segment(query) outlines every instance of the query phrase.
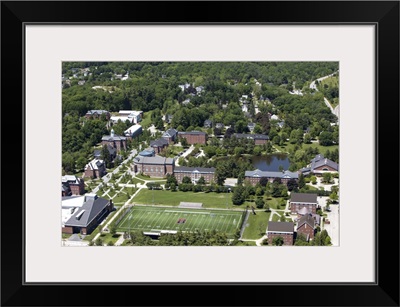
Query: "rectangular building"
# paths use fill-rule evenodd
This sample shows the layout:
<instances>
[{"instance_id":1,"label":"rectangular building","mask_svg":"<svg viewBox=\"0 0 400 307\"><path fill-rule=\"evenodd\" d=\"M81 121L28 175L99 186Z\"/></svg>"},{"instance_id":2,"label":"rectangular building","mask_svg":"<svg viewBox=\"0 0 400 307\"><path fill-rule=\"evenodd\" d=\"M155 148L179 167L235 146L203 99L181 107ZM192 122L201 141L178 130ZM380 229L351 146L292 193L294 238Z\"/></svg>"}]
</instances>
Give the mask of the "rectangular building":
<instances>
[{"instance_id":1,"label":"rectangular building","mask_svg":"<svg viewBox=\"0 0 400 307\"><path fill-rule=\"evenodd\" d=\"M173 175L174 171L174 164L175 162L173 158L168 158L162 157L157 155L153 157L146 157L138 155L133 160L133 171L136 173L142 173L151 177L163 177L169 174Z\"/></svg>"},{"instance_id":2,"label":"rectangular building","mask_svg":"<svg viewBox=\"0 0 400 307\"><path fill-rule=\"evenodd\" d=\"M214 181L215 169L216 168L211 168L191 167L175 167L174 171L174 175L178 182L178 183L182 183L182 180L184 176L189 177L192 181L193 183L197 183L200 178L204 177L206 183L208 184Z\"/></svg>"},{"instance_id":3,"label":"rectangular building","mask_svg":"<svg viewBox=\"0 0 400 307\"><path fill-rule=\"evenodd\" d=\"M188 144L206 144L207 139L207 135L205 132L197 131L191 131L189 132L178 132L178 138L184 138L187 140Z\"/></svg>"}]
</instances>

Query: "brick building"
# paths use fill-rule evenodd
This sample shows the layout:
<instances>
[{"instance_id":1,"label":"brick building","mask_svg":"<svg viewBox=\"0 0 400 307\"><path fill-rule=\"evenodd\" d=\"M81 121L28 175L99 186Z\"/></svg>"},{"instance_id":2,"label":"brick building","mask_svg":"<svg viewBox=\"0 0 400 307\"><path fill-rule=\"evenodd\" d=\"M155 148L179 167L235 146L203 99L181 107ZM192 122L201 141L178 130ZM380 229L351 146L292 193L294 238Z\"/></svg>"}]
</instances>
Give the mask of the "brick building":
<instances>
[{"instance_id":1,"label":"brick building","mask_svg":"<svg viewBox=\"0 0 400 307\"><path fill-rule=\"evenodd\" d=\"M125 136L121 136L115 135L114 131L112 128L111 133L109 136L103 136L102 139L102 145L109 145L117 150L117 154L118 153L123 149L126 150L126 142L127 138Z\"/></svg>"},{"instance_id":2,"label":"brick building","mask_svg":"<svg viewBox=\"0 0 400 307\"><path fill-rule=\"evenodd\" d=\"M172 129L169 129L163 133L162 138L168 141L168 144L170 144L176 141L178 132L176 129L170 128Z\"/></svg>"},{"instance_id":3,"label":"brick building","mask_svg":"<svg viewBox=\"0 0 400 307\"><path fill-rule=\"evenodd\" d=\"M167 142L169 141L164 138L160 138L160 139L150 141L150 147L153 148L156 154L160 153L163 149L167 147L169 143Z\"/></svg>"},{"instance_id":4,"label":"brick building","mask_svg":"<svg viewBox=\"0 0 400 307\"><path fill-rule=\"evenodd\" d=\"M313 214L311 210L306 208L307 207L303 207L303 208L297 211L297 220L299 220L303 217L307 215L312 217L314 220L316 225L320 225L321 217L319 214Z\"/></svg>"},{"instance_id":5,"label":"brick building","mask_svg":"<svg viewBox=\"0 0 400 307\"><path fill-rule=\"evenodd\" d=\"M244 134L234 133L233 136L239 139L243 138L253 140L255 145L261 145L266 144L269 139L270 138L266 135L260 134Z\"/></svg>"},{"instance_id":6,"label":"brick building","mask_svg":"<svg viewBox=\"0 0 400 307\"><path fill-rule=\"evenodd\" d=\"M326 158L321 154L319 154L314 157L308 166L299 170L299 172L303 173L304 175L313 174L317 175L321 175L326 172L335 173L339 172L339 167L338 163Z\"/></svg>"},{"instance_id":7,"label":"brick building","mask_svg":"<svg viewBox=\"0 0 400 307\"><path fill-rule=\"evenodd\" d=\"M276 222L270 221L268 224L267 234L268 240L268 244L272 246L273 240L274 238L278 237L282 237L284 241L283 245L287 245L289 246L293 245L294 237L294 223L292 222Z\"/></svg>"},{"instance_id":8,"label":"brick building","mask_svg":"<svg viewBox=\"0 0 400 307\"><path fill-rule=\"evenodd\" d=\"M295 179L297 182L298 178L298 173L296 172L285 171L281 172L271 171L262 171L258 169L257 169L253 171L245 171L245 180L249 182L254 186L259 182L260 182L261 178L267 178L269 182L273 182L275 178L276 179L281 179L281 182L285 184L291 179Z\"/></svg>"},{"instance_id":9,"label":"brick building","mask_svg":"<svg viewBox=\"0 0 400 307\"><path fill-rule=\"evenodd\" d=\"M112 161L115 159L116 155L116 149L109 144L107 144L107 149L110 155L111 162ZM97 149L93 151L94 158L100 159L102 158L101 153L102 149Z\"/></svg>"},{"instance_id":10,"label":"brick building","mask_svg":"<svg viewBox=\"0 0 400 307\"><path fill-rule=\"evenodd\" d=\"M61 191L62 196L79 195L81 195L85 193L84 185L84 181L83 178L79 178L73 175L64 175L66 176L62 176L62 180Z\"/></svg>"},{"instance_id":11,"label":"brick building","mask_svg":"<svg viewBox=\"0 0 400 307\"><path fill-rule=\"evenodd\" d=\"M105 119L108 120L110 119L110 113L108 111L104 110L89 110L85 115L86 118L89 119L100 119L103 114L105 115Z\"/></svg>"},{"instance_id":12,"label":"brick building","mask_svg":"<svg viewBox=\"0 0 400 307\"><path fill-rule=\"evenodd\" d=\"M114 208L112 200L108 200L104 198L99 197L95 194L87 194L83 197L76 200L79 202L66 202L62 204L63 212L62 233L70 234L77 233L87 235L91 233L104 219Z\"/></svg>"},{"instance_id":13,"label":"brick building","mask_svg":"<svg viewBox=\"0 0 400 307\"><path fill-rule=\"evenodd\" d=\"M106 170L104 161L96 158L95 158L87 164L84 169L84 175L83 177L95 178L99 178L103 177L106 173Z\"/></svg>"},{"instance_id":14,"label":"brick building","mask_svg":"<svg viewBox=\"0 0 400 307\"><path fill-rule=\"evenodd\" d=\"M146 157L138 155L133 160L133 164L132 168L135 173L142 173L151 177L163 177L169 174L173 175L174 171L174 164L175 162L173 158L165 158L157 155L153 157Z\"/></svg>"},{"instance_id":15,"label":"brick building","mask_svg":"<svg viewBox=\"0 0 400 307\"><path fill-rule=\"evenodd\" d=\"M296 193L292 192L291 195L290 201L290 205L291 213L295 214L303 208L305 208L311 212L309 213L316 214L316 210L318 205L317 196L317 194L313 193Z\"/></svg>"},{"instance_id":16,"label":"brick building","mask_svg":"<svg viewBox=\"0 0 400 307\"><path fill-rule=\"evenodd\" d=\"M297 231L296 229L297 235L302 234L306 237L307 241L314 238L315 230L315 221L313 217L309 215L304 215L298 220L297 225Z\"/></svg>"},{"instance_id":17,"label":"brick building","mask_svg":"<svg viewBox=\"0 0 400 307\"><path fill-rule=\"evenodd\" d=\"M200 178L204 177L206 183L208 184L214 181L215 169L216 168L211 168L191 167L175 167L174 171L174 175L178 182L178 183L182 183L182 181L183 177L188 176L186 177L192 178L191 179L193 183L197 183Z\"/></svg>"},{"instance_id":18,"label":"brick building","mask_svg":"<svg viewBox=\"0 0 400 307\"><path fill-rule=\"evenodd\" d=\"M188 132L179 132L178 134L178 138L184 138L187 140L188 144L206 144L207 139L207 135L205 132L197 131L192 131Z\"/></svg>"}]
</instances>

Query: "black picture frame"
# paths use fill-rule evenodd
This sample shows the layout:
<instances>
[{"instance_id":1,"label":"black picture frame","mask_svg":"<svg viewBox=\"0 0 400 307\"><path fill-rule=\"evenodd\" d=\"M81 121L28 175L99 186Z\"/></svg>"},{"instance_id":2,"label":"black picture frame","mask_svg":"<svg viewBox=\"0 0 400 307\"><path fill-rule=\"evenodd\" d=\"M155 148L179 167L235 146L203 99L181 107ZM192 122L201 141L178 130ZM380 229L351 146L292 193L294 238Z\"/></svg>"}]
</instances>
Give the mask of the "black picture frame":
<instances>
[{"instance_id":1,"label":"black picture frame","mask_svg":"<svg viewBox=\"0 0 400 307\"><path fill-rule=\"evenodd\" d=\"M399 1L238 1L226 2L190 1L184 2L122 1L1 1L1 126L2 134L1 169L2 173L1 194L1 306L8 306L228 306L399 306L399 200L398 196L399 120ZM284 283L270 284L252 283L248 284L190 283L106 284L52 284L28 285L24 283L24 215L24 186L30 183L24 181L24 97L24 52L23 45L25 23L66 23L104 23L148 23L201 24L205 23L224 24L252 23L301 24L372 24L376 26L376 102L376 145L376 239L378 243L376 253L376 283L370 284L288 284ZM182 5L189 14L182 14L179 9ZM183 296L191 298L188 302ZM386 166L390 159L390 167Z\"/></svg>"}]
</instances>

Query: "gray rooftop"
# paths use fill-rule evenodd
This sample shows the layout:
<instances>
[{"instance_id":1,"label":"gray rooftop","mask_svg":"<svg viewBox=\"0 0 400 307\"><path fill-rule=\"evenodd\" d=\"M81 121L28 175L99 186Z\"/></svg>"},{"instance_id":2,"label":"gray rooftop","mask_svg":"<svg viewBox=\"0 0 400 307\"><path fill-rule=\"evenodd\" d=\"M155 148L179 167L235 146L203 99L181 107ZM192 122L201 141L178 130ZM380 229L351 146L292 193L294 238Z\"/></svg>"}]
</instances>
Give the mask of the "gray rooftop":
<instances>
[{"instance_id":1,"label":"gray rooftop","mask_svg":"<svg viewBox=\"0 0 400 307\"><path fill-rule=\"evenodd\" d=\"M291 193L291 197L290 201L293 202L310 203L317 204L317 194L313 193Z\"/></svg>"},{"instance_id":2,"label":"gray rooftop","mask_svg":"<svg viewBox=\"0 0 400 307\"><path fill-rule=\"evenodd\" d=\"M191 131L189 132L179 132L179 134L188 135L206 135L206 133L201 131Z\"/></svg>"},{"instance_id":3,"label":"gray rooftop","mask_svg":"<svg viewBox=\"0 0 400 307\"><path fill-rule=\"evenodd\" d=\"M126 137L117 135L112 136L110 135L108 136L104 136L102 137L102 141L117 141L126 140Z\"/></svg>"},{"instance_id":4,"label":"gray rooftop","mask_svg":"<svg viewBox=\"0 0 400 307\"><path fill-rule=\"evenodd\" d=\"M154 146L159 147L163 146L168 145L168 141L162 138L161 138L159 139L158 139L150 141L150 146L152 147Z\"/></svg>"},{"instance_id":5,"label":"gray rooftop","mask_svg":"<svg viewBox=\"0 0 400 307\"><path fill-rule=\"evenodd\" d=\"M215 168L211 168L193 167L187 167L181 166L183 167L175 167L174 172L191 172L208 173L213 173L215 172Z\"/></svg>"},{"instance_id":6,"label":"gray rooftop","mask_svg":"<svg viewBox=\"0 0 400 307\"><path fill-rule=\"evenodd\" d=\"M175 129L171 128L164 132L162 136L165 137L172 137L174 136L179 132Z\"/></svg>"},{"instance_id":7,"label":"gray rooftop","mask_svg":"<svg viewBox=\"0 0 400 307\"><path fill-rule=\"evenodd\" d=\"M253 139L265 140L269 140L269 137L267 135L259 134L240 134L236 133L232 135L236 137L236 138L240 138Z\"/></svg>"},{"instance_id":8,"label":"gray rooftop","mask_svg":"<svg viewBox=\"0 0 400 307\"><path fill-rule=\"evenodd\" d=\"M268 231L277 232L294 232L294 223L292 222L276 222L270 221L268 224Z\"/></svg>"},{"instance_id":9,"label":"gray rooftop","mask_svg":"<svg viewBox=\"0 0 400 307\"><path fill-rule=\"evenodd\" d=\"M296 227L301 227L302 225L306 223L313 228L315 227L315 221L313 217L310 215L309 214L302 216L298 221L298 226Z\"/></svg>"},{"instance_id":10,"label":"gray rooftop","mask_svg":"<svg viewBox=\"0 0 400 307\"><path fill-rule=\"evenodd\" d=\"M338 170L339 168L338 164L335 162L331 160L326 158L321 154L319 155L318 155L313 159L311 161L311 169L313 169L326 165L333 168L333 169Z\"/></svg>"},{"instance_id":11,"label":"gray rooftop","mask_svg":"<svg viewBox=\"0 0 400 307\"><path fill-rule=\"evenodd\" d=\"M257 177L255 178L261 177L276 178L289 179L293 178L294 179L298 179L298 174L297 172L283 171L285 172L273 171L262 171L258 169L257 170L251 171L245 171L245 177Z\"/></svg>"},{"instance_id":12,"label":"gray rooftop","mask_svg":"<svg viewBox=\"0 0 400 307\"><path fill-rule=\"evenodd\" d=\"M65 224L67 226L72 226L85 227L90 224L91 221L98 216L101 211L109 204L109 200L102 198L96 197L98 198L88 198L84 204L77 210Z\"/></svg>"},{"instance_id":13,"label":"gray rooftop","mask_svg":"<svg viewBox=\"0 0 400 307\"><path fill-rule=\"evenodd\" d=\"M174 164L174 159L172 158L167 158L156 155L157 156L152 157L136 156L134 159L134 163L141 164L155 164L159 165L170 164Z\"/></svg>"}]
</instances>

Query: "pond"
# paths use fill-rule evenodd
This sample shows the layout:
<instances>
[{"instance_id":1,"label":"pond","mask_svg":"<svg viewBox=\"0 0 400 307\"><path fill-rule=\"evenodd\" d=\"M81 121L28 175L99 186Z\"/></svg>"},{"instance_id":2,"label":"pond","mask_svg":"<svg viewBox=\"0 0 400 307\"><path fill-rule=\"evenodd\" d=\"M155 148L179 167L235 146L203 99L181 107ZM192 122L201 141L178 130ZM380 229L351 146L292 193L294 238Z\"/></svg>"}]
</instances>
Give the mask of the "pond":
<instances>
[{"instance_id":1,"label":"pond","mask_svg":"<svg viewBox=\"0 0 400 307\"><path fill-rule=\"evenodd\" d=\"M253 157L252 162L254 167L262 171L279 171L279 167L282 166L284 171L289 169L290 163L287 155L285 154L269 154L271 155L263 156L257 156Z\"/></svg>"}]
</instances>

